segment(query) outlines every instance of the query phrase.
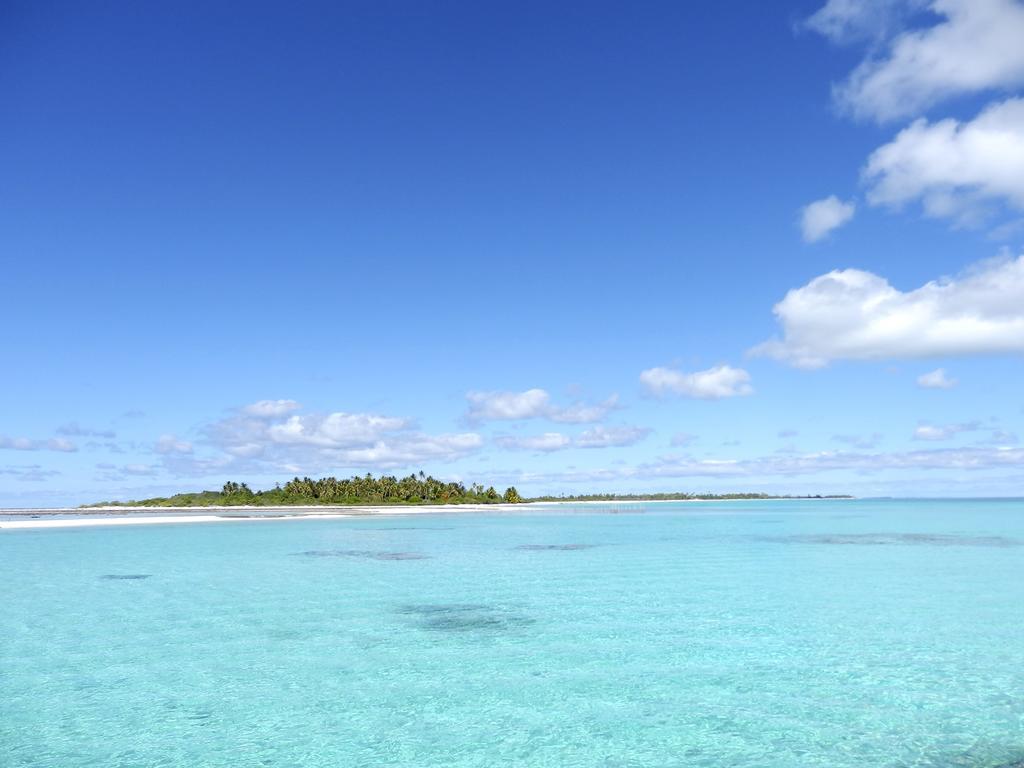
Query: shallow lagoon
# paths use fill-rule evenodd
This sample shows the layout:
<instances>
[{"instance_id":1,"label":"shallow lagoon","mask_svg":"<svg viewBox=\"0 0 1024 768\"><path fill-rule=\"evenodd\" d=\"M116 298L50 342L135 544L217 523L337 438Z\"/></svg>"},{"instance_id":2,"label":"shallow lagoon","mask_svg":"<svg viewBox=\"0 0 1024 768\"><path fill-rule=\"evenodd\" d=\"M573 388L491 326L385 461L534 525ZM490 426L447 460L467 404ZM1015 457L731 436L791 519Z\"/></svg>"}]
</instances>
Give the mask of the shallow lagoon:
<instances>
[{"instance_id":1,"label":"shallow lagoon","mask_svg":"<svg viewBox=\"0 0 1024 768\"><path fill-rule=\"evenodd\" d=\"M779 766L1002 766L1024 761L1024 501L783 501L645 505L624 516L622 505L538 508L513 513L0 531L0 571L4 592L0 632L0 764L13 767L138 766Z\"/></svg>"}]
</instances>

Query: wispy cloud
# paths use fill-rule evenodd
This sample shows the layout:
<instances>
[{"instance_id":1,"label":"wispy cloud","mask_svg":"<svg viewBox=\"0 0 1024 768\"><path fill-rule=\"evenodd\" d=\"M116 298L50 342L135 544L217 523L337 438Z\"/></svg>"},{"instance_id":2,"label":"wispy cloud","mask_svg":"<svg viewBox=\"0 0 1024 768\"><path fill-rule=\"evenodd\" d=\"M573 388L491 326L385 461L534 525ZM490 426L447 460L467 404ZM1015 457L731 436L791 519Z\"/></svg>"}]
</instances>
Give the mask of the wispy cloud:
<instances>
[{"instance_id":1,"label":"wispy cloud","mask_svg":"<svg viewBox=\"0 0 1024 768\"><path fill-rule=\"evenodd\" d=\"M9 437L0 435L0 449L23 451L36 451L45 450L61 452L74 452L78 450L77 445L71 441L64 438L34 439L19 437Z\"/></svg>"},{"instance_id":2,"label":"wispy cloud","mask_svg":"<svg viewBox=\"0 0 1024 768\"><path fill-rule=\"evenodd\" d=\"M859 449L871 449L877 446L884 436L876 432L869 435L845 434L839 434L831 436L833 440Z\"/></svg>"},{"instance_id":3,"label":"wispy cloud","mask_svg":"<svg viewBox=\"0 0 1024 768\"><path fill-rule=\"evenodd\" d=\"M193 445L188 441L180 440L175 436L170 434L165 434L158 439L154 447L155 451L160 454L191 454L193 451Z\"/></svg>"},{"instance_id":4,"label":"wispy cloud","mask_svg":"<svg viewBox=\"0 0 1024 768\"><path fill-rule=\"evenodd\" d=\"M542 434L526 436L513 436L503 435L495 438L495 443L504 449L513 450L522 450L544 452L551 452L569 448L572 444L572 438L564 434L556 432L547 432Z\"/></svg>"},{"instance_id":5,"label":"wispy cloud","mask_svg":"<svg viewBox=\"0 0 1024 768\"><path fill-rule=\"evenodd\" d=\"M612 426L608 427L599 425L582 433L575 442L578 447L589 448L623 447L633 445L644 439L650 434L651 430L647 428L628 426Z\"/></svg>"},{"instance_id":6,"label":"wispy cloud","mask_svg":"<svg viewBox=\"0 0 1024 768\"><path fill-rule=\"evenodd\" d=\"M939 441L947 440L961 433L980 430L981 426L978 422L965 423L944 425L921 424L914 430L913 437L916 440Z\"/></svg>"},{"instance_id":7,"label":"wispy cloud","mask_svg":"<svg viewBox=\"0 0 1024 768\"><path fill-rule=\"evenodd\" d=\"M112 430L103 430L87 428L81 426L76 422L71 422L60 426L57 430L57 434L70 437L91 437L102 438L110 440L116 438L116 433Z\"/></svg>"},{"instance_id":8,"label":"wispy cloud","mask_svg":"<svg viewBox=\"0 0 1024 768\"><path fill-rule=\"evenodd\" d=\"M671 395L701 399L719 399L753 394L753 389L750 383L751 377L747 371L726 365L720 365L706 370L689 373L663 367L657 367L645 370L640 375L641 384L651 393L658 396Z\"/></svg>"},{"instance_id":9,"label":"wispy cloud","mask_svg":"<svg viewBox=\"0 0 1024 768\"><path fill-rule=\"evenodd\" d=\"M600 448L623 447L633 445L647 437L652 431L648 428L629 426L609 426L597 425L574 437L556 432L547 432L539 435L525 436L499 436L494 442L504 449L550 452L572 448L595 449Z\"/></svg>"},{"instance_id":10,"label":"wispy cloud","mask_svg":"<svg viewBox=\"0 0 1024 768\"><path fill-rule=\"evenodd\" d=\"M161 466L138 463L131 463L119 465L111 463L99 463L95 465L98 471L97 479L103 481L122 481L133 478L152 477L159 475L161 471Z\"/></svg>"},{"instance_id":11,"label":"wispy cloud","mask_svg":"<svg viewBox=\"0 0 1024 768\"><path fill-rule=\"evenodd\" d=\"M867 38L876 44L845 81L834 88L834 96L840 107L856 116L884 121L912 116L945 99L963 94L1012 88L1024 82L1024 7L1016 0L903 0L831 0L808 20L807 26L838 42ZM924 8L932 12L935 22L925 26L904 28L910 13Z\"/></svg>"},{"instance_id":12,"label":"wispy cloud","mask_svg":"<svg viewBox=\"0 0 1024 768\"><path fill-rule=\"evenodd\" d=\"M747 459L700 459L688 456L666 456L652 462L592 469L570 469L563 471L534 473L522 472L508 479L522 483L586 483L628 480L649 480L659 478L741 478L764 479L810 476L833 472L854 472L860 475L889 472L924 471L963 471L978 472L1004 470L1024 470L1024 449L1001 447L968 447L895 452L826 451L810 453L779 453Z\"/></svg>"},{"instance_id":13,"label":"wispy cloud","mask_svg":"<svg viewBox=\"0 0 1024 768\"><path fill-rule=\"evenodd\" d=\"M466 420L471 424L499 421L511 421L535 419L547 419L554 422L575 424L594 423L602 420L612 411L618 407L618 395L614 394L598 403L575 402L563 407L553 404L550 395L546 390L535 388L520 392L508 391L472 391L466 394L468 405Z\"/></svg>"},{"instance_id":14,"label":"wispy cloud","mask_svg":"<svg viewBox=\"0 0 1024 768\"><path fill-rule=\"evenodd\" d=\"M277 400L262 400L245 406L240 410L247 415L262 418L270 418L282 416L293 412L300 409L301 405L296 401L288 399L279 399Z\"/></svg>"},{"instance_id":15,"label":"wispy cloud","mask_svg":"<svg viewBox=\"0 0 1024 768\"><path fill-rule=\"evenodd\" d=\"M10 477L21 482L42 482L48 480L61 474L59 471L46 468L39 464L14 466L10 465L4 467L0 467L0 475Z\"/></svg>"},{"instance_id":16,"label":"wispy cloud","mask_svg":"<svg viewBox=\"0 0 1024 768\"><path fill-rule=\"evenodd\" d=\"M948 377L944 368L939 368L921 375L917 379L917 385L922 388L931 389L950 389L956 386L957 380Z\"/></svg>"}]
</instances>

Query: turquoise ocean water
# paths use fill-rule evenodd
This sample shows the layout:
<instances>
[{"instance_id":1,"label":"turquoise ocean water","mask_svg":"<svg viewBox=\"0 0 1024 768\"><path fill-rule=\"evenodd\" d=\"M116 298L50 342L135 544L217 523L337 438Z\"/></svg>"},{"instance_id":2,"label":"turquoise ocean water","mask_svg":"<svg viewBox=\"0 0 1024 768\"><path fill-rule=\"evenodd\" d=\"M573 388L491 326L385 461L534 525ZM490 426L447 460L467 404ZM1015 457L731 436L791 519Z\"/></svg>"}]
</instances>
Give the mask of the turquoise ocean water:
<instances>
[{"instance_id":1,"label":"turquoise ocean water","mask_svg":"<svg viewBox=\"0 0 1024 768\"><path fill-rule=\"evenodd\" d=\"M619 505L547 508L507 514L455 514L349 519L0 531L0 764L3 768L102 766L416 766L534 766L923 767L1016 765L1024 756L1024 501L867 500Z\"/></svg>"}]
</instances>

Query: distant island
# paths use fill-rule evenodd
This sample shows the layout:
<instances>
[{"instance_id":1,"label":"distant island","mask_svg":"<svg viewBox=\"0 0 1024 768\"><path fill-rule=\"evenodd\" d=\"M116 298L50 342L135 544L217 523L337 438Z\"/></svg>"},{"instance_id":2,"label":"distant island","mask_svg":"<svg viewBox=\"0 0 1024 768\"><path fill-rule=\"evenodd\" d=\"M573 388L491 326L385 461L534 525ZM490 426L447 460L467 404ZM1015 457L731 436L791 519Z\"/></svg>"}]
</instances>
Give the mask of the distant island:
<instances>
[{"instance_id":1,"label":"distant island","mask_svg":"<svg viewBox=\"0 0 1024 768\"><path fill-rule=\"evenodd\" d=\"M578 501L678 501L701 500L769 500L804 499L850 499L855 498L850 494L776 495L755 492L745 493L698 493L672 492L670 493L621 494L594 494L547 496L534 497L527 500L533 502Z\"/></svg>"},{"instance_id":2,"label":"distant island","mask_svg":"<svg viewBox=\"0 0 1024 768\"><path fill-rule=\"evenodd\" d=\"M464 485L458 482L444 482L421 472L402 478L384 475L378 478L368 474L345 479L326 477L318 479L296 477L271 489L254 491L245 483L227 481L220 491L209 490L127 501L109 501L83 505L82 508L116 506L123 507L298 506L341 505L349 506L374 505L514 504L527 502L570 501L717 500L822 498L852 498L846 495L776 496L760 493L704 494L684 493L622 494L597 494L562 496L545 496L523 499L515 487L509 487L501 494L492 485L486 488L479 484Z\"/></svg>"}]
</instances>

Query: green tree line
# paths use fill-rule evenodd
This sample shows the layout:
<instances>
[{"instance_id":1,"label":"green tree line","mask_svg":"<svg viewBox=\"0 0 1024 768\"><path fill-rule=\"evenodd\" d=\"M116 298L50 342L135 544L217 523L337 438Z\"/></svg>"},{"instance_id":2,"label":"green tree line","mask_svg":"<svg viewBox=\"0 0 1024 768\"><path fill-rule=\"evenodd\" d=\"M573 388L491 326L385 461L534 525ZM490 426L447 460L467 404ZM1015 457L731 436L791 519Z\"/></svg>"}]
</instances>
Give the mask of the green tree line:
<instances>
[{"instance_id":1,"label":"green tree line","mask_svg":"<svg viewBox=\"0 0 1024 768\"><path fill-rule=\"evenodd\" d=\"M253 490L245 483L230 481L225 483L220 491L205 491L126 502L107 502L97 505L192 506L243 505L266 506L307 505L472 504L517 503L524 501L514 486L500 493L492 486L486 487L475 483L467 486L459 482L446 482L420 472L401 478L389 475L375 477L370 474L341 479L330 476L317 479L296 477L270 490Z\"/></svg>"}]
</instances>

